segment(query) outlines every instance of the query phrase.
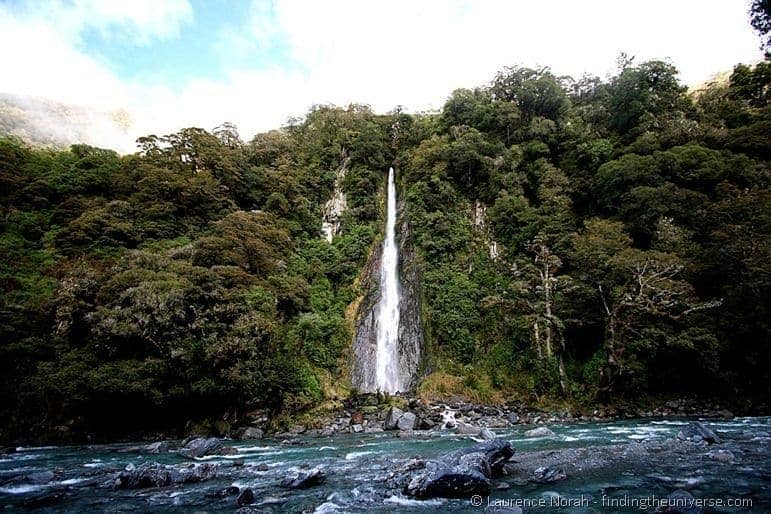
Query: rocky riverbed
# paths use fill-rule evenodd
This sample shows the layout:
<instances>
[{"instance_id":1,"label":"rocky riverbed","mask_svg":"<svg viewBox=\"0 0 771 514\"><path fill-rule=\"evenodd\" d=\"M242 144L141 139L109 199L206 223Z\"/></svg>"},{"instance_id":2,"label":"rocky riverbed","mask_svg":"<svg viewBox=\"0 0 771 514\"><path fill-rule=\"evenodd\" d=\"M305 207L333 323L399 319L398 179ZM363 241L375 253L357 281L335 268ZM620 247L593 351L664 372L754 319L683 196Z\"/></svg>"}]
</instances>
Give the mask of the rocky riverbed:
<instances>
[{"instance_id":1,"label":"rocky riverbed","mask_svg":"<svg viewBox=\"0 0 771 514\"><path fill-rule=\"evenodd\" d=\"M737 418L730 420L703 420L702 424L678 418L508 426L466 436L451 428L411 429L350 433L312 437L305 435L249 441L205 438L138 444L10 448L0 458L0 506L4 511L77 512L303 512L477 512L481 510L514 513L524 503L524 512L555 512L554 501L565 512L640 512L639 508L603 508L602 500L677 495L699 499L737 499L753 503L739 508L685 511L681 512L768 512L770 506L771 418ZM473 505L478 494L483 506Z\"/></svg>"},{"instance_id":2,"label":"rocky riverbed","mask_svg":"<svg viewBox=\"0 0 771 514\"><path fill-rule=\"evenodd\" d=\"M249 439L269 434L279 438L290 438L302 435L312 437L326 437L341 433L374 433L386 430L395 430L408 433L413 430L451 429L462 435L479 435L483 429L504 429L520 426L578 422L602 422L620 419L659 418L685 418L732 419L735 415L727 408L701 401L684 399L669 401L654 408L601 407L587 412L572 412L566 408L547 411L535 409L524 404L487 405L470 403L463 400L429 402L415 398L391 397L370 394L357 396L340 403L337 408L326 412L316 412L276 430L265 410L246 414L245 425L215 435Z\"/></svg>"}]
</instances>

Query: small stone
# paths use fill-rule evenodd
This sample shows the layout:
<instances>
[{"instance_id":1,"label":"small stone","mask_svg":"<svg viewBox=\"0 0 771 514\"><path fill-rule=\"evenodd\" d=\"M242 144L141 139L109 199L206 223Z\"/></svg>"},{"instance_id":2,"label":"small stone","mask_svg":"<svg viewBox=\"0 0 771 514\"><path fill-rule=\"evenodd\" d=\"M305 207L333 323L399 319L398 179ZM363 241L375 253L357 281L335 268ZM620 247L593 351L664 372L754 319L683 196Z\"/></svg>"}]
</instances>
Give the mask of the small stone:
<instances>
[{"instance_id":1,"label":"small stone","mask_svg":"<svg viewBox=\"0 0 771 514\"><path fill-rule=\"evenodd\" d=\"M532 481L538 483L548 483L565 480L567 477L564 471L558 468L544 467L534 469Z\"/></svg>"},{"instance_id":2,"label":"small stone","mask_svg":"<svg viewBox=\"0 0 771 514\"><path fill-rule=\"evenodd\" d=\"M255 498L253 492L251 488L245 488L238 496L236 500L236 505L240 507L247 505L253 504Z\"/></svg>"},{"instance_id":3,"label":"small stone","mask_svg":"<svg viewBox=\"0 0 771 514\"><path fill-rule=\"evenodd\" d=\"M302 489L320 485L326 480L326 476L324 472L318 469L314 469L307 472L301 472L283 479L280 484L281 488L296 489Z\"/></svg>"},{"instance_id":4,"label":"small stone","mask_svg":"<svg viewBox=\"0 0 771 514\"><path fill-rule=\"evenodd\" d=\"M247 427L241 431L238 435L238 439L245 440L254 440L263 439L264 434L263 430L255 427Z\"/></svg>"},{"instance_id":5,"label":"small stone","mask_svg":"<svg viewBox=\"0 0 771 514\"><path fill-rule=\"evenodd\" d=\"M230 496L239 495L239 488L235 486L229 486L224 488L205 495L208 498L225 498Z\"/></svg>"},{"instance_id":6,"label":"small stone","mask_svg":"<svg viewBox=\"0 0 771 514\"><path fill-rule=\"evenodd\" d=\"M735 457L731 451L725 450L713 450L709 452L708 451L707 456L711 459L719 462L726 463L734 461Z\"/></svg>"},{"instance_id":7,"label":"small stone","mask_svg":"<svg viewBox=\"0 0 771 514\"><path fill-rule=\"evenodd\" d=\"M492 440L496 438L496 434L491 430L487 428L483 428L485 429L482 429L479 435L484 440Z\"/></svg>"},{"instance_id":8,"label":"small stone","mask_svg":"<svg viewBox=\"0 0 771 514\"><path fill-rule=\"evenodd\" d=\"M464 422L459 420L456 424L455 432L462 435L478 436L482 432L481 428Z\"/></svg>"},{"instance_id":9,"label":"small stone","mask_svg":"<svg viewBox=\"0 0 771 514\"><path fill-rule=\"evenodd\" d=\"M546 427L538 427L524 432L524 436L529 438L542 437L554 437L557 435L553 431Z\"/></svg>"},{"instance_id":10,"label":"small stone","mask_svg":"<svg viewBox=\"0 0 771 514\"><path fill-rule=\"evenodd\" d=\"M701 442L702 440L709 444L720 444L720 439L716 434L699 421L695 421L688 424L688 425L678 432L677 438L681 440L690 440L696 442Z\"/></svg>"},{"instance_id":11,"label":"small stone","mask_svg":"<svg viewBox=\"0 0 771 514\"><path fill-rule=\"evenodd\" d=\"M155 442L150 444L145 447L145 452L153 454L167 453L170 447L168 442L164 441Z\"/></svg>"}]
</instances>

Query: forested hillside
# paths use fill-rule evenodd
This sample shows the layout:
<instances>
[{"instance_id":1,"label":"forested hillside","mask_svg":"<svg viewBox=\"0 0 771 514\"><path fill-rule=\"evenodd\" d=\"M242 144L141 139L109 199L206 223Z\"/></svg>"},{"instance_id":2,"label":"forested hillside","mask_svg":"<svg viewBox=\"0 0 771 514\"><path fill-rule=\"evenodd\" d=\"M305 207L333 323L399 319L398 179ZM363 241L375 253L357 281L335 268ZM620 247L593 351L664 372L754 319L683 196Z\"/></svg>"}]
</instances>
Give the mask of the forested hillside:
<instances>
[{"instance_id":1,"label":"forested hillside","mask_svg":"<svg viewBox=\"0 0 771 514\"><path fill-rule=\"evenodd\" d=\"M138 154L125 156L79 144L66 151L34 149L13 138L0 139L0 288L0 416L4 438L51 431L113 433L175 428L206 419L233 424L250 408L293 413L348 394L348 362L360 272L381 237L384 182L389 165L396 166L404 226L408 227L421 272L422 310L427 349L418 394L429 397L459 394L482 401L568 402L581 405L693 394L724 398L746 409L768 397L771 200L769 190L771 62L735 67L729 81L689 94L667 62L624 63L611 79L557 77L547 69L507 68L483 88L455 91L439 114L374 114L366 107L318 107L286 127L243 142L228 123L210 133L194 127L169 136L140 138ZM347 200L338 235L329 244L321 235L322 213L338 178Z\"/></svg>"}]
</instances>

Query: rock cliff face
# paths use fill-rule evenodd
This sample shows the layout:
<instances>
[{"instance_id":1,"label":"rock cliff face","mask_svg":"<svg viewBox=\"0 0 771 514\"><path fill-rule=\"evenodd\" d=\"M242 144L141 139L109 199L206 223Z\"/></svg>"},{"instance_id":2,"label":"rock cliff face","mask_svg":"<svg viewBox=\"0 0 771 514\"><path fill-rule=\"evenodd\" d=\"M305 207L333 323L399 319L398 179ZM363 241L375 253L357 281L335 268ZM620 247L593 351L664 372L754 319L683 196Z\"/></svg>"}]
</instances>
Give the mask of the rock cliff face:
<instances>
[{"instance_id":1,"label":"rock cliff face","mask_svg":"<svg viewBox=\"0 0 771 514\"><path fill-rule=\"evenodd\" d=\"M345 194L342 190L341 184L347 172L350 159L349 157L345 157L340 167L336 173L333 195L326 203L323 210L322 233L324 238L331 243L340 230L341 221L341 217L347 208L347 199Z\"/></svg>"},{"instance_id":2,"label":"rock cliff face","mask_svg":"<svg viewBox=\"0 0 771 514\"><path fill-rule=\"evenodd\" d=\"M399 342L400 354L400 365L404 378L404 382L412 389L417 385L418 373L422 356L424 351L424 340L423 325L421 315L421 273L412 244L409 224L402 219L398 225L400 237L399 241L400 261L399 269L400 273L401 288Z\"/></svg>"},{"instance_id":3,"label":"rock cliff face","mask_svg":"<svg viewBox=\"0 0 771 514\"><path fill-rule=\"evenodd\" d=\"M420 272L411 242L409 226L400 215L398 216L396 237L399 248L399 277L400 287L398 355L399 371L402 378L401 383L407 385L406 389L411 390L415 386L424 344L423 329L420 305ZM375 392L378 388L376 376L377 334L377 306L380 299L380 271L382 252L382 242L374 248L371 256L362 273L362 283L365 293L357 311L351 366L351 379L353 387L363 392ZM403 203L398 201L397 208L400 214L403 210Z\"/></svg>"},{"instance_id":4,"label":"rock cliff face","mask_svg":"<svg viewBox=\"0 0 771 514\"><path fill-rule=\"evenodd\" d=\"M376 366L377 341L376 308L380 299L379 282L379 272L382 254L382 242L376 245L362 273L362 287L364 291L364 297L360 303L356 317L355 331L351 359L351 380L353 387L361 391L370 391L377 387L375 378Z\"/></svg>"}]
</instances>

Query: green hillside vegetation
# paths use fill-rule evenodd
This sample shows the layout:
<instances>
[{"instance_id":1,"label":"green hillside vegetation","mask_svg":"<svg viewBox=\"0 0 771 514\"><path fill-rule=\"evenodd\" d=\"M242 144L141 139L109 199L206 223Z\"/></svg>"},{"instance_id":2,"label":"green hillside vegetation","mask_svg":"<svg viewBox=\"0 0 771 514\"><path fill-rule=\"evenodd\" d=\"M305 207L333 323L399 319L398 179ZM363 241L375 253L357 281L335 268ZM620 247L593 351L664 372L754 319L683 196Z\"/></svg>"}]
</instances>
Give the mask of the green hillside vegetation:
<instances>
[{"instance_id":1,"label":"green hillside vegetation","mask_svg":"<svg viewBox=\"0 0 771 514\"><path fill-rule=\"evenodd\" d=\"M483 88L455 91L439 114L410 115L400 111L378 116L364 106L314 108L302 119L243 143L233 125L140 138L141 152L126 156L80 144L63 151L30 148L16 138L0 139L0 368L2 439L60 430L109 434L184 428L186 423L210 418L236 424L246 410L265 407L275 413L295 413L348 393L348 362L359 275L381 235L385 171L394 163L404 206L401 219L408 224L421 269L427 360L417 393L427 397L461 394L476 400L564 401L580 405L692 393L754 404L768 397L770 232L769 159L771 155L770 62L736 67L728 80L689 96L670 64L656 61L635 64L627 61L612 79L555 77L548 69L506 68ZM323 205L332 195L336 171L348 162L342 188L349 200L340 233L330 245L320 235Z\"/></svg>"}]
</instances>

